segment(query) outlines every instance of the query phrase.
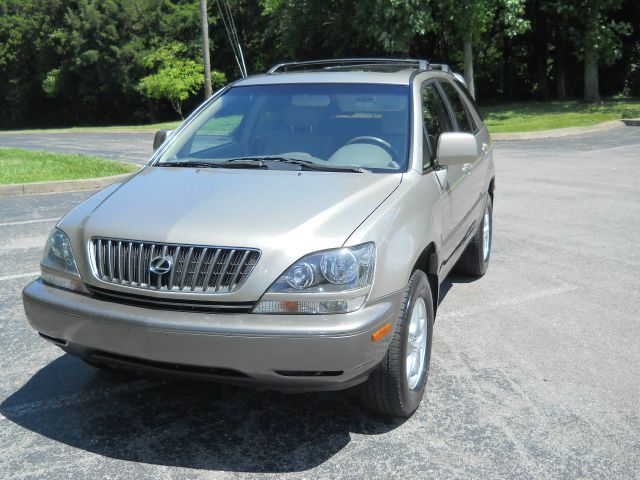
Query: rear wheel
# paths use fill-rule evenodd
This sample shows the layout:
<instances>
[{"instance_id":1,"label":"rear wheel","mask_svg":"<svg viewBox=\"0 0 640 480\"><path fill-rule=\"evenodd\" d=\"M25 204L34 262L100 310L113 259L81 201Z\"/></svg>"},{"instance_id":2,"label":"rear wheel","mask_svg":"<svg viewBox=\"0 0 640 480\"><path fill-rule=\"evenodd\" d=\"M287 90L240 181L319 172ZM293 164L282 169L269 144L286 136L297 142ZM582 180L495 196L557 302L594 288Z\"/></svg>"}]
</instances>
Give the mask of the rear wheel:
<instances>
[{"instance_id":1,"label":"rear wheel","mask_svg":"<svg viewBox=\"0 0 640 480\"><path fill-rule=\"evenodd\" d=\"M488 267L491 253L492 241L492 199L488 194L487 196L484 213L480 224L474 236L457 263L456 270L459 273L478 277L484 275Z\"/></svg>"},{"instance_id":2,"label":"rear wheel","mask_svg":"<svg viewBox=\"0 0 640 480\"><path fill-rule=\"evenodd\" d=\"M415 270L404 292L403 304L393 329L393 337L389 348L383 360L362 387L362 395L365 406L371 410L386 415L401 417L409 417L418 407L422 399L427 381L430 363L434 315L431 291L428 279L424 272Z\"/></svg>"}]
</instances>

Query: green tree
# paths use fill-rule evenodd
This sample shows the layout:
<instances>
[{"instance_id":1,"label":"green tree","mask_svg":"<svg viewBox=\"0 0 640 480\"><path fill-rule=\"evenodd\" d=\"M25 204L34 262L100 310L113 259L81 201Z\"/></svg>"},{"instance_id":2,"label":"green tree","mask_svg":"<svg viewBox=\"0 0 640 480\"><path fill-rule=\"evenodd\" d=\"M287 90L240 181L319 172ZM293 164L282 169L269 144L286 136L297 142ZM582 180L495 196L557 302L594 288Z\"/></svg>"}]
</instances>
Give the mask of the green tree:
<instances>
[{"instance_id":1,"label":"green tree","mask_svg":"<svg viewBox=\"0 0 640 480\"><path fill-rule=\"evenodd\" d=\"M145 96L157 100L168 100L175 111L183 118L182 104L192 95L198 92L204 84L203 67L202 63L188 56L188 48L183 44L174 42L148 55L145 59L146 66L150 69L157 69L156 72L141 79L138 85L139 91ZM226 83L225 75L215 70L212 74L212 85L216 88Z\"/></svg>"},{"instance_id":2,"label":"green tree","mask_svg":"<svg viewBox=\"0 0 640 480\"><path fill-rule=\"evenodd\" d=\"M475 97L474 52L474 47L478 42L482 34L486 32L492 25L501 24L505 35L512 36L522 33L529 28L529 22L524 17L525 0L438 0L434 2L436 10L441 14L436 18L439 32L444 34L443 30L448 30L447 34L457 38L462 47L464 60L464 76L471 95Z\"/></svg>"},{"instance_id":3,"label":"green tree","mask_svg":"<svg viewBox=\"0 0 640 480\"><path fill-rule=\"evenodd\" d=\"M625 22L616 22L607 15L621 8L623 0L581 0L576 10L577 17L580 23L580 34L578 38L578 52L582 55L584 62L584 100L589 102L600 103L599 76L599 64L609 65L621 57L621 36L631 33L631 26Z\"/></svg>"},{"instance_id":4,"label":"green tree","mask_svg":"<svg viewBox=\"0 0 640 480\"><path fill-rule=\"evenodd\" d=\"M405 55L410 52L415 41L423 37L431 26L429 4L420 0L365 0L356 2L348 0L333 0L312 2L307 0L262 0L265 12L270 21L266 34L275 39L275 49L281 58L306 58L356 56L371 56L389 54L400 54Z\"/></svg>"}]
</instances>

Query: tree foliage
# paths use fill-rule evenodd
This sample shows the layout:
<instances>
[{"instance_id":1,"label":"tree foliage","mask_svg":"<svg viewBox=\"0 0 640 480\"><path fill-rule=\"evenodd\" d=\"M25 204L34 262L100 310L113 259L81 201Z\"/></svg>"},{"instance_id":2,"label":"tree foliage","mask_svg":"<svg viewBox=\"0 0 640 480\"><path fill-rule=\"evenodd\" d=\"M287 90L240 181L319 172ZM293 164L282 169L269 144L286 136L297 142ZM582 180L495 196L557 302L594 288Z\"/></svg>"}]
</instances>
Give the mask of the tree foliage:
<instances>
[{"instance_id":1,"label":"tree foliage","mask_svg":"<svg viewBox=\"0 0 640 480\"><path fill-rule=\"evenodd\" d=\"M174 42L146 55L144 59L145 67L156 70L156 72L142 78L138 85L138 89L147 97L158 100L168 100L176 112L183 118L182 105L187 99L198 92L204 84L203 63L188 56L188 48L183 43ZM224 74L218 71L212 71L212 84L214 88L220 87L226 83L226 78Z\"/></svg>"},{"instance_id":2,"label":"tree foliage","mask_svg":"<svg viewBox=\"0 0 640 480\"><path fill-rule=\"evenodd\" d=\"M413 56L451 64L454 69L473 72L477 98L481 102L558 97L588 98L621 93L640 95L640 5L637 0L358 0L229 0L251 73L261 72L276 61L351 56ZM188 113L204 96L197 76L201 73L198 0L0 0L0 128L81 124L134 123L175 118L171 104ZM214 1L209 3L212 68L225 74L228 79L238 78L239 73ZM180 53L171 50L175 44L181 45Z\"/></svg>"}]
</instances>

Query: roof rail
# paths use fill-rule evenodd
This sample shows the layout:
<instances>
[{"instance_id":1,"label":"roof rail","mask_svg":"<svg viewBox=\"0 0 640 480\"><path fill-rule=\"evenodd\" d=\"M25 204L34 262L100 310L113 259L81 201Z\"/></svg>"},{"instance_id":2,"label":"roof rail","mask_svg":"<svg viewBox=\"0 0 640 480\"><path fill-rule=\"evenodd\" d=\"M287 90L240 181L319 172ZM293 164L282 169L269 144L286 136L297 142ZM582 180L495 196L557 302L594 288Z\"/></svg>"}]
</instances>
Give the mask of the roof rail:
<instances>
[{"instance_id":1,"label":"roof rail","mask_svg":"<svg viewBox=\"0 0 640 480\"><path fill-rule=\"evenodd\" d=\"M344 58L342 59L332 59L279 63L270 68L267 73L272 74L291 68L315 66L322 66L325 68L347 66L364 66L387 65L401 65L414 66L421 70L426 70L430 67L428 60L397 58Z\"/></svg>"},{"instance_id":2,"label":"roof rail","mask_svg":"<svg viewBox=\"0 0 640 480\"><path fill-rule=\"evenodd\" d=\"M431 69L440 70L445 73L450 73L451 71L449 65L445 64L430 64Z\"/></svg>"}]
</instances>

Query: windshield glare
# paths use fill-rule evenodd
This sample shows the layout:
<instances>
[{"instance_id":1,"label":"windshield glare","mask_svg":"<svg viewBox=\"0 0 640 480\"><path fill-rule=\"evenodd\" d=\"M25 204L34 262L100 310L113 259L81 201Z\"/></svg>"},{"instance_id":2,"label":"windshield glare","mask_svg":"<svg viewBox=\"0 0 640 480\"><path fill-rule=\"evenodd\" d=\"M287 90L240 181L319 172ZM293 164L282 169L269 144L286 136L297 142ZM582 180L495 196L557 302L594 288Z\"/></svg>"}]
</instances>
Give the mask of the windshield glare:
<instances>
[{"instance_id":1,"label":"windshield glare","mask_svg":"<svg viewBox=\"0 0 640 480\"><path fill-rule=\"evenodd\" d=\"M236 158L255 157L282 157L309 161L330 166L361 167L374 172L398 171L405 169L407 153L409 112L409 90L407 86L368 84L279 84L275 85L241 86L233 87L203 110L177 137L162 155L159 162L207 161L218 162Z\"/></svg>"}]
</instances>

